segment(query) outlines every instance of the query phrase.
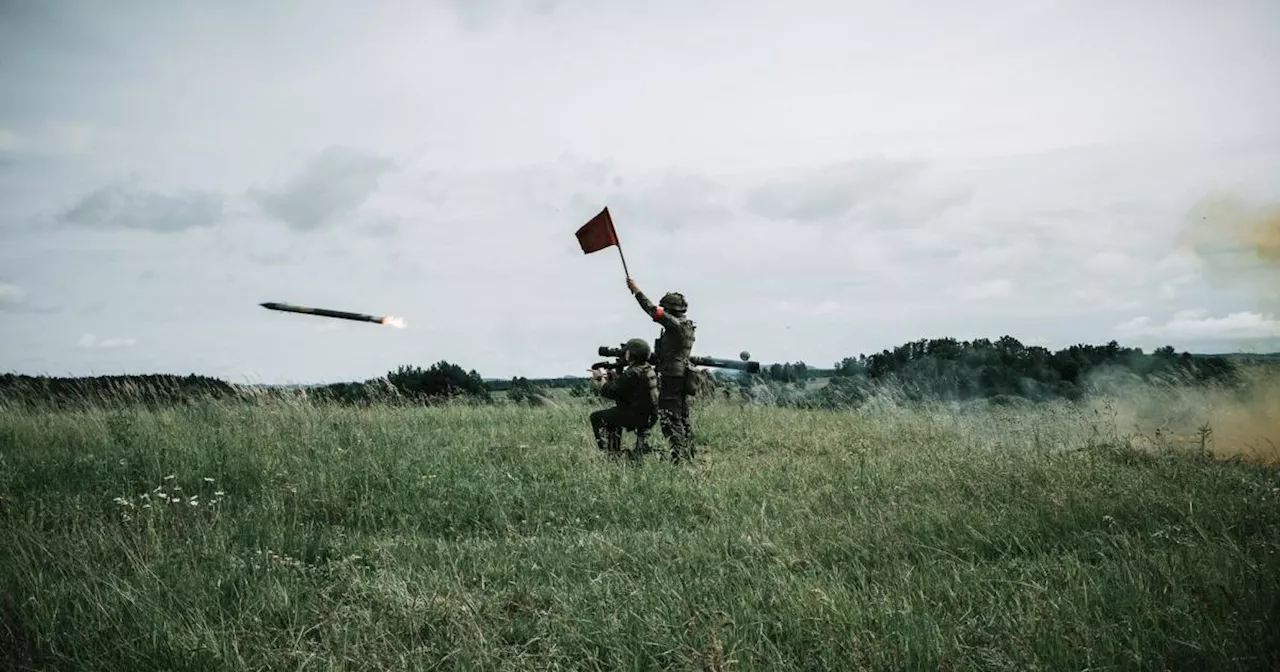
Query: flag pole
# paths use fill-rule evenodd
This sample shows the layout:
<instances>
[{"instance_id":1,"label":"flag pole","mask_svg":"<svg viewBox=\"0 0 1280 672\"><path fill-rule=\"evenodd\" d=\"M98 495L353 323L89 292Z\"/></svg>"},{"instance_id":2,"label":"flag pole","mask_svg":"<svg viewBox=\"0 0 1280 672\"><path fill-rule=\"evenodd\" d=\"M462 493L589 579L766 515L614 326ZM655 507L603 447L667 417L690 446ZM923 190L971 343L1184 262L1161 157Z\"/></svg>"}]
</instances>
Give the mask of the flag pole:
<instances>
[{"instance_id":1,"label":"flag pole","mask_svg":"<svg viewBox=\"0 0 1280 672\"><path fill-rule=\"evenodd\" d=\"M628 270L625 258L620 241L619 241L617 245L620 257L624 270L627 279L630 280L629 270Z\"/></svg>"}]
</instances>

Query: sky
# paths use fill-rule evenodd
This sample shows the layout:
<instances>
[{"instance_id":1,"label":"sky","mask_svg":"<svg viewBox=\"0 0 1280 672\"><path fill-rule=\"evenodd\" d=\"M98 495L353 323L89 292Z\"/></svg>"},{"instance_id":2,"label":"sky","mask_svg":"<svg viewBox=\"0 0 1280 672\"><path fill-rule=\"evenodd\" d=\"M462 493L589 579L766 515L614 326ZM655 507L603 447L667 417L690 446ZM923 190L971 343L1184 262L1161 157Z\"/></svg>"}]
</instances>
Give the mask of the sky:
<instances>
[{"instance_id":1,"label":"sky","mask_svg":"<svg viewBox=\"0 0 1280 672\"><path fill-rule=\"evenodd\" d=\"M682 291L698 326L697 355L825 366L922 338L1015 338L1054 349L1087 342L1208 352L1280 351L1280 4L1269 0L870 2L839 0L650 2L566 0L321 3L8 1L0 3L0 371L36 375L197 374L250 383L312 383L369 379L397 368L449 361L487 377L585 375L599 347L660 333L629 294L617 248L584 255L573 233L606 205L614 218L630 274L651 298ZM266 300L405 318L405 329L264 310Z\"/></svg>"}]
</instances>

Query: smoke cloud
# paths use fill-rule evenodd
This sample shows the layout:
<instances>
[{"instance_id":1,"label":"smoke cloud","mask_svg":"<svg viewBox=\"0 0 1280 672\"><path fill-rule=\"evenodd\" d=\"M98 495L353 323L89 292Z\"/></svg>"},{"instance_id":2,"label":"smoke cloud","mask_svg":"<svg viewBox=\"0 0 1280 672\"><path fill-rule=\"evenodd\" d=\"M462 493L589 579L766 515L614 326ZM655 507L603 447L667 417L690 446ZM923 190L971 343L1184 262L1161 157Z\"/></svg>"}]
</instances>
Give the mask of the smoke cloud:
<instances>
[{"instance_id":1,"label":"smoke cloud","mask_svg":"<svg viewBox=\"0 0 1280 672\"><path fill-rule=\"evenodd\" d=\"M1196 260L1208 282L1221 288L1242 286L1251 288L1256 294L1260 309L1268 318L1280 313L1280 206L1261 206L1253 204L1235 194L1215 194L1202 199L1189 213L1186 224L1177 241L1179 249Z\"/></svg>"},{"instance_id":2,"label":"smoke cloud","mask_svg":"<svg viewBox=\"0 0 1280 672\"><path fill-rule=\"evenodd\" d=\"M63 221L79 226L103 228L111 227L153 231L163 233L173 233L216 226L224 215L224 200L222 195L206 191L191 191L175 195L168 195L140 189L127 184L109 184L85 196L61 216Z\"/></svg>"},{"instance_id":3,"label":"smoke cloud","mask_svg":"<svg viewBox=\"0 0 1280 672\"><path fill-rule=\"evenodd\" d=\"M389 158L369 152L342 146L333 146L320 153L289 183L277 188L257 188L249 190L249 194L267 214L284 222L294 230L310 232L330 227L339 219L349 215L361 207L380 187L381 178L397 169L397 165Z\"/></svg>"}]
</instances>

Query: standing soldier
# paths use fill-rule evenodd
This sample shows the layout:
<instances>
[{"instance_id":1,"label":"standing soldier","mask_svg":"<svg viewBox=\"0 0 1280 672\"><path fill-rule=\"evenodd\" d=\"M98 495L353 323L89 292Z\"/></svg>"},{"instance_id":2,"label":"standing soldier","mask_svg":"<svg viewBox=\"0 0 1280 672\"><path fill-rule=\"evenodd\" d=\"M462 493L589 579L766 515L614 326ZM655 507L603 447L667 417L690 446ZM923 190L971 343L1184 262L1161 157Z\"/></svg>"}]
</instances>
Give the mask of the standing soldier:
<instances>
[{"instance_id":1,"label":"standing soldier","mask_svg":"<svg viewBox=\"0 0 1280 672\"><path fill-rule=\"evenodd\" d=\"M659 377L659 417L663 434L670 443L673 463L685 458L692 461L694 454L689 397L695 383L689 360L695 339L696 324L686 317L687 303L683 295L676 292L667 292L655 307L632 279L628 278L627 285L644 311L662 326L662 334L655 341L656 366Z\"/></svg>"}]
</instances>

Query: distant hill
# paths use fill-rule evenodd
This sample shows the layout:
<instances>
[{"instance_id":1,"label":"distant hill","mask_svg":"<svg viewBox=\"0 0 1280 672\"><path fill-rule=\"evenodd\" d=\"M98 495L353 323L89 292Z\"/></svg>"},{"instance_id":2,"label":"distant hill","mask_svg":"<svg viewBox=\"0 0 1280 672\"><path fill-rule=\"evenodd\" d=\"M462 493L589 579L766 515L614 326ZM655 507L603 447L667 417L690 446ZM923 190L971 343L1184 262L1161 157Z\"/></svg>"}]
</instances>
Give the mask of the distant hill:
<instances>
[{"instance_id":1,"label":"distant hill","mask_svg":"<svg viewBox=\"0 0 1280 672\"><path fill-rule=\"evenodd\" d=\"M1234 361L1280 361L1280 351L1273 353L1225 353L1213 354L1191 353L1192 358L1222 358Z\"/></svg>"}]
</instances>

